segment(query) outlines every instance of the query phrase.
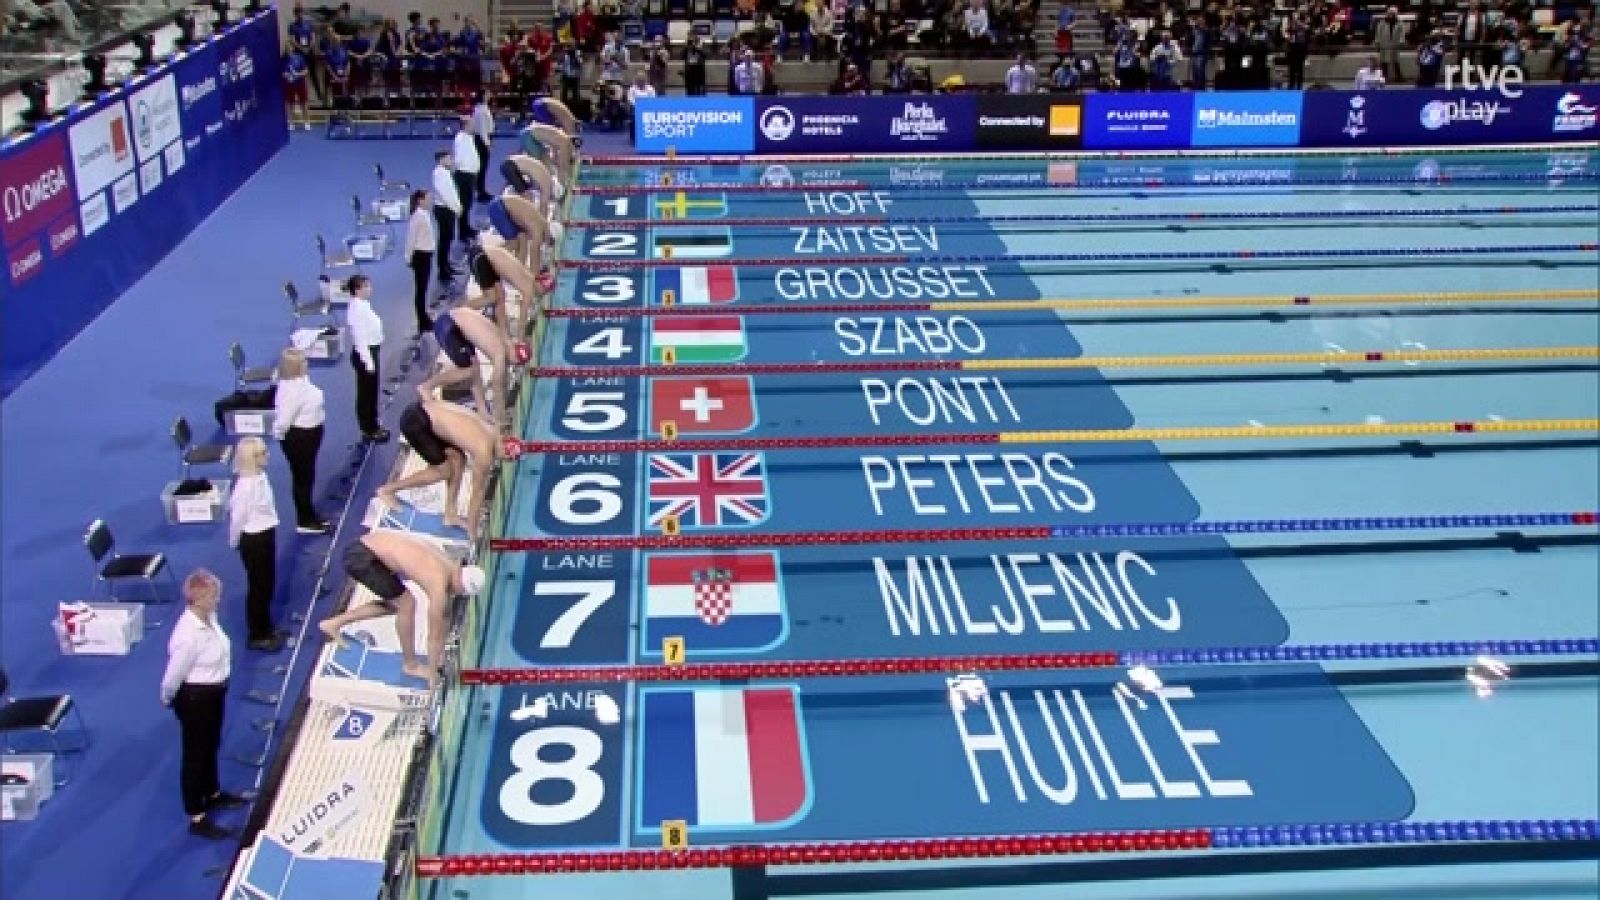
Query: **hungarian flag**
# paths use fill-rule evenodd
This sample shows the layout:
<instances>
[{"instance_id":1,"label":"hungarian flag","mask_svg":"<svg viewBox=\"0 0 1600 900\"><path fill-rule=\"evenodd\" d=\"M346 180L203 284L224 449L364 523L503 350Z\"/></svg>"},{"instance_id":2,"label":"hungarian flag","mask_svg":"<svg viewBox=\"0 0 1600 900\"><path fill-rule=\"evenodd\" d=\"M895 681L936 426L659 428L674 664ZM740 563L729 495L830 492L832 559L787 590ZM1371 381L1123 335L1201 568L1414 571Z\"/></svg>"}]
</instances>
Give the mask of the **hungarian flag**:
<instances>
[{"instance_id":1,"label":"hungarian flag","mask_svg":"<svg viewBox=\"0 0 1600 900\"><path fill-rule=\"evenodd\" d=\"M683 220L713 218L725 216L728 210L725 193L697 193L692 195L684 191L679 191L674 193L659 196L655 199L654 208L658 218L665 220Z\"/></svg>"},{"instance_id":2,"label":"hungarian flag","mask_svg":"<svg viewBox=\"0 0 1600 900\"><path fill-rule=\"evenodd\" d=\"M652 318L650 341L650 356L653 363L663 362L665 349L671 348L675 351L677 361L684 363L711 363L740 361L747 353L741 316L668 316Z\"/></svg>"},{"instance_id":3,"label":"hungarian flag","mask_svg":"<svg viewBox=\"0 0 1600 900\"><path fill-rule=\"evenodd\" d=\"M657 303L661 305L681 304L686 305L724 304L736 301L738 297L737 271L733 266L662 268L655 272Z\"/></svg>"},{"instance_id":4,"label":"hungarian flag","mask_svg":"<svg viewBox=\"0 0 1600 900\"><path fill-rule=\"evenodd\" d=\"M750 377L720 377L715 378L655 379L650 383L650 409L649 426L652 432L658 432L663 421L673 421L680 433L738 433L750 430L756 423L752 383Z\"/></svg>"},{"instance_id":5,"label":"hungarian flag","mask_svg":"<svg viewBox=\"0 0 1600 900\"><path fill-rule=\"evenodd\" d=\"M654 257L659 258L690 259L713 259L731 256L733 249L731 230L726 227L674 227L653 232Z\"/></svg>"},{"instance_id":6,"label":"hungarian flag","mask_svg":"<svg viewBox=\"0 0 1600 900\"><path fill-rule=\"evenodd\" d=\"M803 816L809 805L810 788L798 688L783 686L644 689L640 695L639 826L654 829L664 821L685 820L692 831L744 830L785 825Z\"/></svg>"},{"instance_id":7,"label":"hungarian flag","mask_svg":"<svg viewBox=\"0 0 1600 900\"><path fill-rule=\"evenodd\" d=\"M776 554L770 551L752 551L648 556L646 562L644 653L660 654L664 638L683 637L687 653L758 653L780 643L787 629Z\"/></svg>"}]
</instances>

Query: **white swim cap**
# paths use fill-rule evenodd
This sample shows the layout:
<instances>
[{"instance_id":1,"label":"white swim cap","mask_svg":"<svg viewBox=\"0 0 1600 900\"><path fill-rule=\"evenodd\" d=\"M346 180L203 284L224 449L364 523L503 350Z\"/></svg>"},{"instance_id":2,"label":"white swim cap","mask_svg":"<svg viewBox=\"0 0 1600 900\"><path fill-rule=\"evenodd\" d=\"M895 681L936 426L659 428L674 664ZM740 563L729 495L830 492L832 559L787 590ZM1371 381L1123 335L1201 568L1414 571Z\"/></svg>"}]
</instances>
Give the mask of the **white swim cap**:
<instances>
[{"instance_id":1,"label":"white swim cap","mask_svg":"<svg viewBox=\"0 0 1600 900\"><path fill-rule=\"evenodd\" d=\"M483 588L486 582L485 572L477 566L463 566L459 576L462 595L475 595Z\"/></svg>"}]
</instances>

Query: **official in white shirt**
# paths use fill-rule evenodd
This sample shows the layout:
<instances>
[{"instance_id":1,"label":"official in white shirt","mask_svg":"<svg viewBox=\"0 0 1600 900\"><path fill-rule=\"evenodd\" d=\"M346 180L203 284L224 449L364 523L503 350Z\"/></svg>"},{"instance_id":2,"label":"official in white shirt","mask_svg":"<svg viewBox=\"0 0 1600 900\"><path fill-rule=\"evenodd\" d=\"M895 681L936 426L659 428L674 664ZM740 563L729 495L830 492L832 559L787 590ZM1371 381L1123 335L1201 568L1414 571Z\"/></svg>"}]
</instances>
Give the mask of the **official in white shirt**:
<instances>
[{"instance_id":1,"label":"official in white shirt","mask_svg":"<svg viewBox=\"0 0 1600 900\"><path fill-rule=\"evenodd\" d=\"M438 270L438 278L441 283L449 283L456 273L450 263L450 248L457 231L456 223L462 211L462 204L451 169L452 165L451 155L447 152L439 152L435 154L436 164L432 174L432 209L437 229L436 242L436 254Z\"/></svg>"},{"instance_id":2,"label":"official in white shirt","mask_svg":"<svg viewBox=\"0 0 1600 900\"><path fill-rule=\"evenodd\" d=\"M282 649L283 640L272 622L271 609L276 587L276 562L275 539L278 520L273 492L265 470L268 450L264 440L251 435L238 441L234 455L235 482L229 498L228 545L237 549L245 571L247 588L246 615L250 648L271 654Z\"/></svg>"},{"instance_id":3,"label":"official in white shirt","mask_svg":"<svg viewBox=\"0 0 1600 900\"><path fill-rule=\"evenodd\" d=\"M331 530L329 525L316 511L313 501L317 457L324 434L325 402L323 391L310 381L305 353L291 346L282 352L278 366L279 380L275 395L274 436L279 440L290 469L298 534L325 534Z\"/></svg>"},{"instance_id":4,"label":"official in white shirt","mask_svg":"<svg viewBox=\"0 0 1600 900\"><path fill-rule=\"evenodd\" d=\"M478 155L479 167L476 182L477 200L481 203L488 203L491 197L486 188L486 179L490 164L491 144L495 128L495 119L489 105L486 92L480 91L475 96L475 103L472 110L472 131Z\"/></svg>"},{"instance_id":5,"label":"official in white shirt","mask_svg":"<svg viewBox=\"0 0 1600 900\"><path fill-rule=\"evenodd\" d=\"M431 332L433 325L432 319L427 310L427 291L428 275L438 240L438 236L431 210L431 203L428 191L416 190L410 196L410 216L408 222L404 257L413 273L414 294L413 298L418 336ZM440 273L441 280L445 279L446 269L441 264Z\"/></svg>"},{"instance_id":6,"label":"official in white shirt","mask_svg":"<svg viewBox=\"0 0 1600 900\"><path fill-rule=\"evenodd\" d=\"M461 243L468 244L473 236L470 220L471 208L474 200L481 163L473 132L471 109L463 108L460 112L460 127L453 139L451 156L455 164L453 173L457 196L460 201L461 209L458 221L459 239Z\"/></svg>"},{"instance_id":7,"label":"official in white shirt","mask_svg":"<svg viewBox=\"0 0 1600 900\"><path fill-rule=\"evenodd\" d=\"M217 841L231 837L231 832L211 819L210 812L243 806L244 798L221 791L217 763L220 746L227 687L231 669L231 644L217 617L222 587L218 578L208 570L198 569L185 578L182 589L186 606L168 642L168 661L160 686L160 702L173 709L181 728L182 748L180 784L183 806L190 819L189 833Z\"/></svg>"},{"instance_id":8,"label":"official in white shirt","mask_svg":"<svg viewBox=\"0 0 1600 900\"><path fill-rule=\"evenodd\" d=\"M1354 89L1358 91L1373 90L1383 88L1386 82L1381 62L1377 55L1368 56L1367 64L1356 72L1354 83Z\"/></svg>"},{"instance_id":9,"label":"official in white shirt","mask_svg":"<svg viewBox=\"0 0 1600 900\"><path fill-rule=\"evenodd\" d=\"M377 407L380 372L381 350L384 339L384 327L381 319L371 306L371 281L366 276L358 274L347 280L346 289L352 298L347 307L346 313L352 344L350 357L356 378L356 415L364 440L382 444L390 439L390 433L380 426Z\"/></svg>"}]
</instances>

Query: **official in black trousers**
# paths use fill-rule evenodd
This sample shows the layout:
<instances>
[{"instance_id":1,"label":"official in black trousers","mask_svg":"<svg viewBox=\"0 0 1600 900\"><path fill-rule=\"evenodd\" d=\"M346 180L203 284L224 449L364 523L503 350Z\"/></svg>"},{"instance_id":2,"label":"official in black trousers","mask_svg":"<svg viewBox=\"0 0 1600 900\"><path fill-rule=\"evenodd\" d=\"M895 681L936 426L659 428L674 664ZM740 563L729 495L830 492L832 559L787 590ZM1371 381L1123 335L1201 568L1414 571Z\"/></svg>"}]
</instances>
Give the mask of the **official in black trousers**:
<instances>
[{"instance_id":1,"label":"official in black trousers","mask_svg":"<svg viewBox=\"0 0 1600 900\"><path fill-rule=\"evenodd\" d=\"M451 168L451 161L449 152L440 152L436 154L436 165L432 174L432 209L436 227L436 263L438 267L438 281L448 284L456 274L450 262L450 250L457 233L457 221L463 208L462 203Z\"/></svg>"},{"instance_id":2,"label":"official in black trousers","mask_svg":"<svg viewBox=\"0 0 1600 900\"><path fill-rule=\"evenodd\" d=\"M481 163L480 155L473 131L471 109L463 108L460 112L460 127L453 140L451 156L453 163L453 175L457 195L460 201L460 214L458 220L459 239L462 244L470 244L473 236L470 213L474 200Z\"/></svg>"},{"instance_id":3,"label":"official in black trousers","mask_svg":"<svg viewBox=\"0 0 1600 900\"><path fill-rule=\"evenodd\" d=\"M231 643L217 617L222 588L220 580L208 570L198 569L185 578L182 590L187 608L175 626L168 644L168 661L160 686L160 702L173 710L180 725L182 754L180 784L183 807L189 819L189 833L215 841L230 838L233 832L213 820L213 811L242 807L246 802L242 797L222 791L217 771L228 682L231 672Z\"/></svg>"},{"instance_id":4,"label":"official in black trousers","mask_svg":"<svg viewBox=\"0 0 1600 900\"><path fill-rule=\"evenodd\" d=\"M351 345L350 359L356 375L356 412L359 426L364 440L376 443L386 442L390 437L389 432L382 428L378 415L377 404L379 389L381 349L384 338L383 322L370 305L371 287L370 279L363 275L354 275L347 281L347 291L352 298L347 308L347 322L349 326Z\"/></svg>"},{"instance_id":5,"label":"official in black trousers","mask_svg":"<svg viewBox=\"0 0 1600 900\"><path fill-rule=\"evenodd\" d=\"M495 128L495 120L485 92L480 91L475 96L475 101L472 111L471 125L473 137L478 156L478 168L475 187L478 203L488 203L493 198L487 191L487 175L490 165L491 144Z\"/></svg>"},{"instance_id":6,"label":"official in black trousers","mask_svg":"<svg viewBox=\"0 0 1600 900\"><path fill-rule=\"evenodd\" d=\"M276 529L279 522L272 489L266 473L267 445L262 438L251 436L240 439L235 449L234 462L235 479L229 498L229 544L237 549L245 572L247 589L246 612L250 648L271 654L283 648L283 637L273 624L271 608L276 589Z\"/></svg>"},{"instance_id":7,"label":"official in black trousers","mask_svg":"<svg viewBox=\"0 0 1600 900\"><path fill-rule=\"evenodd\" d=\"M274 436L279 440L291 472L293 501L296 513L296 531L301 534L326 534L332 529L316 511L313 499L317 458L324 435L325 403L323 392L309 380L307 360L302 350L291 346L280 354L274 412Z\"/></svg>"},{"instance_id":8,"label":"official in black trousers","mask_svg":"<svg viewBox=\"0 0 1600 900\"><path fill-rule=\"evenodd\" d=\"M427 309L427 297L428 277L438 240L435 223L431 214L431 201L427 191L417 190L410 195L410 215L408 221L405 251L405 258L413 274L413 302L418 337L430 333L433 327L433 321Z\"/></svg>"}]
</instances>

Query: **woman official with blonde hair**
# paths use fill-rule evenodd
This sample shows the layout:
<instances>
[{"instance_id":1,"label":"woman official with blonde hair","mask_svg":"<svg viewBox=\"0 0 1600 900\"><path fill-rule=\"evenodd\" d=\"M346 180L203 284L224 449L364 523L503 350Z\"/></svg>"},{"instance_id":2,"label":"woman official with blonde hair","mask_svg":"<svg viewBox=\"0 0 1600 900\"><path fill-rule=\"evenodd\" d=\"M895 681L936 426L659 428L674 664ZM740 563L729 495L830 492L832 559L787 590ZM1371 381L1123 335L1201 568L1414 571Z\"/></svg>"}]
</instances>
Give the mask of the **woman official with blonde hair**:
<instances>
[{"instance_id":1,"label":"woman official with blonde hair","mask_svg":"<svg viewBox=\"0 0 1600 900\"><path fill-rule=\"evenodd\" d=\"M324 435L325 403L323 392L309 380L307 359L300 349L291 346L282 352L277 369L279 377L275 395L274 436L279 440L290 468L298 534L326 534L331 530L329 524L316 512L313 499L317 455Z\"/></svg>"},{"instance_id":2,"label":"woman official with blonde hair","mask_svg":"<svg viewBox=\"0 0 1600 900\"><path fill-rule=\"evenodd\" d=\"M176 624L168 644L168 662L159 688L162 705L172 708L180 724L182 750L180 784L183 806L190 820L189 833L216 841L230 837L232 832L210 819L211 811L244 806L244 798L221 791L218 775L218 760L228 682L231 671L231 642L216 617L222 590L221 582L210 570L197 569L185 578L182 588L186 609Z\"/></svg>"},{"instance_id":3,"label":"woman official with blonde hair","mask_svg":"<svg viewBox=\"0 0 1600 900\"><path fill-rule=\"evenodd\" d=\"M271 487L266 474L267 445L261 438L252 436L239 440L234 455L235 480L229 500L229 545L237 548L247 579L246 616L250 648L265 652L276 652L283 647L282 637L272 624L271 608L276 586L275 536L278 519Z\"/></svg>"}]
</instances>

